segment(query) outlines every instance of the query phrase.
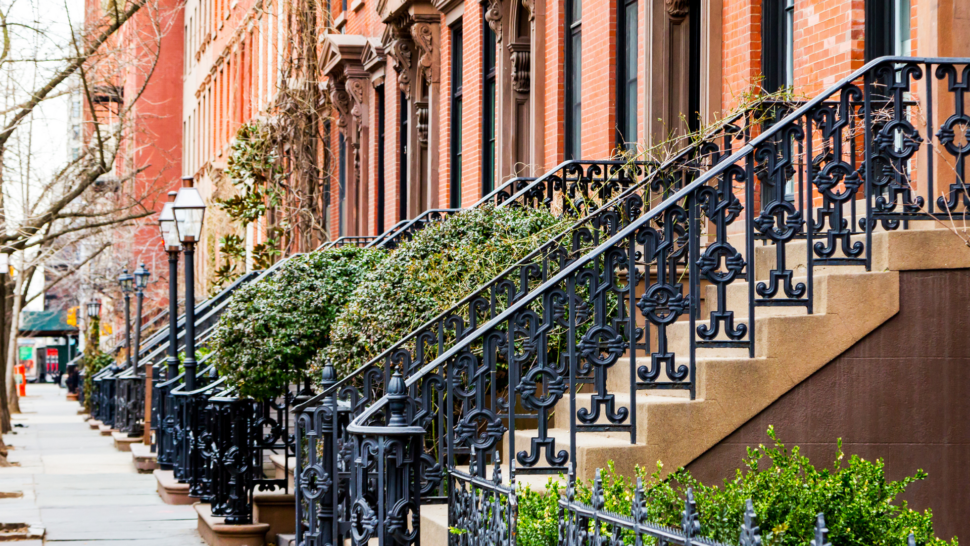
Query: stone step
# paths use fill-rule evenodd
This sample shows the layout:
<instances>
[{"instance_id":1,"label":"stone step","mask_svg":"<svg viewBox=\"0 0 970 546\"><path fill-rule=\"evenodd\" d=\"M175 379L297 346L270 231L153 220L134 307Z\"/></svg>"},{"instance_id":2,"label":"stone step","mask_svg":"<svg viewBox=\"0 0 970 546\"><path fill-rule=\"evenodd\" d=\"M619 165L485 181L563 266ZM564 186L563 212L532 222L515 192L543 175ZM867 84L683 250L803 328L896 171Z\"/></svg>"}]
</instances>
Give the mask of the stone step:
<instances>
[{"instance_id":1,"label":"stone step","mask_svg":"<svg viewBox=\"0 0 970 546\"><path fill-rule=\"evenodd\" d=\"M825 280L826 286L820 293L824 312L812 315L768 316L756 320L756 358L748 358L747 349L712 349L699 351L697 358L697 398L692 401L682 396L656 396L653 391L637 392L637 444L630 444L630 430L602 432L580 432L577 437L577 477L592 479L596 468L603 468L612 459L620 473L631 474L637 464L652 469L660 460L679 466L685 464L721 439L806 377L828 362L898 311L898 272L832 274ZM556 439L556 452L569 449L569 401L565 397L557 405L549 437ZM629 360L609 368L608 382L619 406L629 407ZM516 449L529 448L537 430L516 430ZM590 407L593 394L590 385L576 395L577 407ZM687 327L677 324L671 327L671 333L681 328L686 339ZM807 345L804 340L821 340ZM602 415L598 424L607 423Z\"/></svg>"},{"instance_id":2,"label":"stone step","mask_svg":"<svg viewBox=\"0 0 970 546\"><path fill-rule=\"evenodd\" d=\"M157 482L157 491L159 495L166 504L175 505L191 505L195 503L197 499L189 497L189 485L178 482L174 477L173 471L167 470L155 469L153 472Z\"/></svg>"},{"instance_id":3,"label":"stone step","mask_svg":"<svg viewBox=\"0 0 970 546\"><path fill-rule=\"evenodd\" d=\"M151 472L158 468L157 459L157 453L152 451L152 446L141 443L133 443L131 447L133 462L137 470L141 473L146 473Z\"/></svg>"},{"instance_id":4,"label":"stone step","mask_svg":"<svg viewBox=\"0 0 970 546\"><path fill-rule=\"evenodd\" d=\"M211 505L202 503L195 503L194 507L198 515L198 530L203 539L210 546L262 546L266 545L265 538L270 526L264 523L242 524L225 524L225 518L212 516Z\"/></svg>"},{"instance_id":5,"label":"stone step","mask_svg":"<svg viewBox=\"0 0 970 546\"><path fill-rule=\"evenodd\" d=\"M128 433L117 431L111 433L112 439L113 437L114 447L118 450L124 452L130 452L132 444L143 442L143 436L130 436Z\"/></svg>"},{"instance_id":6,"label":"stone step","mask_svg":"<svg viewBox=\"0 0 970 546\"><path fill-rule=\"evenodd\" d=\"M295 481L294 477L296 464L296 457L285 458L285 455L273 453L268 456L273 465L274 471L274 479L282 479L285 477L287 480L289 490L293 490Z\"/></svg>"},{"instance_id":7,"label":"stone step","mask_svg":"<svg viewBox=\"0 0 970 546\"><path fill-rule=\"evenodd\" d=\"M273 537L282 534L295 534L295 497L293 493L275 492L253 492L253 522L261 524L265 524L269 526L266 536Z\"/></svg>"}]
</instances>

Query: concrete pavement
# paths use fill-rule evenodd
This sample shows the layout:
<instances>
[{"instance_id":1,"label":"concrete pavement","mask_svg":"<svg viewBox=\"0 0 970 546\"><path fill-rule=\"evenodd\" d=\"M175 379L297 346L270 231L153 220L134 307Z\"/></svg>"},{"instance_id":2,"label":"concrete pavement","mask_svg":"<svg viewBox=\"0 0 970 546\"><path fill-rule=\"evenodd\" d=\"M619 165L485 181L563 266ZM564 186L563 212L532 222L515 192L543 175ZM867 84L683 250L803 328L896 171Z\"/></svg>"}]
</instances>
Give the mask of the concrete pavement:
<instances>
[{"instance_id":1,"label":"concrete pavement","mask_svg":"<svg viewBox=\"0 0 970 546\"><path fill-rule=\"evenodd\" d=\"M120 544L147 546L204 545L196 529L198 517L192 506L170 506L163 503L156 492L154 475L137 473L130 453L116 451L111 436L100 436L96 430L91 430L77 413L78 403L65 401L65 391L52 384L28 384L26 397L19 400L24 413L14 416L15 433L3 436L6 444L13 447L8 460L21 463L19 467L0 468L0 523L24 523L45 531L44 541L34 540L14 543L23 546L69 543L73 546ZM4 493L22 492L19 498L4 498Z\"/></svg>"}]
</instances>

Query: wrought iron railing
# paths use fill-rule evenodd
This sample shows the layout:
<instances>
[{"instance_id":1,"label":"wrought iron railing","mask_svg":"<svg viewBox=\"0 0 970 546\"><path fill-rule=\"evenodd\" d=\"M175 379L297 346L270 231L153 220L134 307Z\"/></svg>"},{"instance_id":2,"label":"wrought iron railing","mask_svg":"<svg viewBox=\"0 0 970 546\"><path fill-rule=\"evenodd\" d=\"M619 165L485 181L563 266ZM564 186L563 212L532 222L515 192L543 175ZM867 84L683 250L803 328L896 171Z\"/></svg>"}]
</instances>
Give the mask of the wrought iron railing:
<instances>
[{"instance_id":1,"label":"wrought iron railing","mask_svg":"<svg viewBox=\"0 0 970 546\"><path fill-rule=\"evenodd\" d=\"M970 147L965 138L970 119L964 111L965 95L970 88L970 59L884 58L870 63L816 98L801 105L769 126L745 126L722 145L710 139L699 144L701 161L686 162L683 169L653 169L651 177L680 173L680 180L657 194L623 201L589 216L590 220L486 287L487 291L436 320L350 377L336 383L327 369L325 393L298 409L298 454L307 451L307 466L298 461L298 533L305 544L378 541L382 544L416 544L420 537L420 506L430 502L457 503L460 474L483 479L500 444L511 454L507 473L561 473L577 461L577 435L609 431L637 442L637 392L654 389L696 390L695 361L699 351L734 347L755 354L757 308L794 305L812 313L814 268L823 265L872 265L873 231L903 229L916 220L947 222L970 206L970 194L962 179ZM564 544L599 544L598 523L648 535L648 527L605 512L601 503L585 505L568 498L561 502ZM596 185L569 185L565 180L525 194L554 206L563 187L584 190L570 201L595 204ZM510 488L492 488L490 494L502 504L478 513L489 518L515 510ZM755 242L776 250L765 279L755 278ZM787 251L791 242L804 241L805 278L797 279ZM744 303L728 303L728 287L746 282ZM619 374L629 386L622 392L610 390L609 374ZM568 425L568 446L558 445L551 429ZM934 200L936 177L950 179L946 194ZM675 340L667 328L686 321L686 336ZM478 537L451 536L452 543L483 544ZM581 386L591 394L581 408L576 396ZM851 223L853 203L866 211ZM512 533L499 536L499 543L514 543ZM730 143L736 137L746 142L734 152ZM702 306L702 289L712 295ZM452 511L447 527L458 525ZM935 119L946 119L934 134Z\"/></svg>"},{"instance_id":2,"label":"wrought iron railing","mask_svg":"<svg viewBox=\"0 0 970 546\"><path fill-rule=\"evenodd\" d=\"M698 171L716 162L724 154L709 144L689 147L661 165L642 162L606 161L564 163L546 175L528 184L503 202L546 206L559 205L562 213L572 213L582 217L576 224L537 249L523 260L445 312L399 341L370 362L339 382L335 382L333 368L325 369L324 392L297 409L298 445L306 445L297 456L298 536L308 540L335 541L349 536L354 507L348 491L356 484L366 482L367 465L356 465L356 479L351 479L351 439L346 432L346 425L363 410L389 378L389 370L397 363L404 363L408 370L419 369L461 335L447 336L447 330L473 328L486 314L496 312L503 303L526 294L548 275L577 256L583 246L598 244L603 231L615 230L641 213L645 206L680 186ZM712 139L721 139L727 148L743 132L734 123L745 121L739 115L712 131ZM425 492L442 488L442 468L439 464L426 477ZM423 424L436 430L438 445L443 445L445 422L440 418ZM327 517L312 514L330 514L336 521L326 521ZM338 487L332 487L335 475Z\"/></svg>"}]
</instances>

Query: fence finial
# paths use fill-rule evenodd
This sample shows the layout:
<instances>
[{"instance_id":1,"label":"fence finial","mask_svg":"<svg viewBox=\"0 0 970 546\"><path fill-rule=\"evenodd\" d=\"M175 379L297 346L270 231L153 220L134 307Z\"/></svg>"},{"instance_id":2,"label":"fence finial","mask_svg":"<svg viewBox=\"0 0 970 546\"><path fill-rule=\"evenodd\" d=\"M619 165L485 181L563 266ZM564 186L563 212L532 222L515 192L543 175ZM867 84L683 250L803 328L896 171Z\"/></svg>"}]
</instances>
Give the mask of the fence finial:
<instances>
[{"instance_id":1,"label":"fence finial","mask_svg":"<svg viewBox=\"0 0 970 546\"><path fill-rule=\"evenodd\" d=\"M605 504L605 496L602 481L602 470L597 468L591 494L591 506L596 510L601 510Z\"/></svg>"},{"instance_id":2,"label":"fence finial","mask_svg":"<svg viewBox=\"0 0 970 546\"><path fill-rule=\"evenodd\" d=\"M739 546L762 546L762 541L760 534L760 529L757 523L757 517L753 507L753 503L751 499L746 499L746 508L744 514L744 521L741 527L741 532L739 540Z\"/></svg>"},{"instance_id":3,"label":"fence finial","mask_svg":"<svg viewBox=\"0 0 970 546\"><path fill-rule=\"evenodd\" d=\"M818 513L814 531L814 539L810 542L811 546L831 546L827 540L828 530L825 523L824 514L822 513Z\"/></svg>"},{"instance_id":4,"label":"fence finial","mask_svg":"<svg viewBox=\"0 0 970 546\"><path fill-rule=\"evenodd\" d=\"M692 538L700 532L700 523L692 488L688 488L685 501L685 509L682 513L682 529L685 536L685 546L690 546Z\"/></svg>"}]
</instances>

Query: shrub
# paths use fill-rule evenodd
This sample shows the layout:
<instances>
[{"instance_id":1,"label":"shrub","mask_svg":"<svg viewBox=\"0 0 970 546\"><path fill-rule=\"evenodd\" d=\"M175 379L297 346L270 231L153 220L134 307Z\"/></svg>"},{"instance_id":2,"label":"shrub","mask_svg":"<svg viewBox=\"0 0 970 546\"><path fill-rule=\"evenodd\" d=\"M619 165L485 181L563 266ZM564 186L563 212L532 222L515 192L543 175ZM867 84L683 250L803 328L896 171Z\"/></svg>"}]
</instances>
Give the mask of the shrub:
<instances>
[{"instance_id":1,"label":"shrub","mask_svg":"<svg viewBox=\"0 0 970 546\"><path fill-rule=\"evenodd\" d=\"M563 223L545 211L487 206L462 212L420 231L369 274L354 293L350 302L337 320L329 347L318 355L317 363L328 357L337 368L338 376L342 376L364 364L441 312L448 309L539 246L552 235L559 232Z\"/></svg>"},{"instance_id":2,"label":"shrub","mask_svg":"<svg viewBox=\"0 0 970 546\"><path fill-rule=\"evenodd\" d=\"M288 384L305 378L308 359L327 343L334 321L365 274L373 269L385 256L383 251L345 247L293 257L273 277L239 288L219 322L211 343L219 372L237 387L241 396L264 399L280 396Z\"/></svg>"},{"instance_id":3,"label":"shrub","mask_svg":"<svg viewBox=\"0 0 970 546\"><path fill-rule=\"evenodd\" d=\"M948 543L934 536L931 511L920 512L910 509L905 501L898 503L897 498L909 485L926 477L922 470L900 481L887 481L883 460L867 461L853 454L846 463L840 440L836 460L831 468L816 469L797 447L787 450L770 427L767 432L774 445L748 448L742 469L720 486L705 486L682 468L666 478L660 479L660 467L651 475L638 466L636 473L645 485L646 508L649 522L680 528L686 488L692 488L700 517L701 535L729 544L737 544L746 499L752 499L765 546L803 546L812 540L817 513L824 513L832 546L905 546L909 534L914 533L917 544L943 546ZM542 495L520 488L520 507L518 525L520 546L553 546L557 544L559 486L550 480L550 492ZM630 514L636 480L617 475L611 463L602 475L606 510L625 515ZM576 499L588 503L591 496L591 483L577 482ZM633 544L633 534L624 537L624 544Z\"/></svg>"}]
</instances>

